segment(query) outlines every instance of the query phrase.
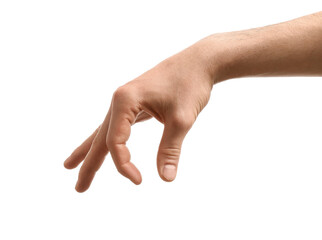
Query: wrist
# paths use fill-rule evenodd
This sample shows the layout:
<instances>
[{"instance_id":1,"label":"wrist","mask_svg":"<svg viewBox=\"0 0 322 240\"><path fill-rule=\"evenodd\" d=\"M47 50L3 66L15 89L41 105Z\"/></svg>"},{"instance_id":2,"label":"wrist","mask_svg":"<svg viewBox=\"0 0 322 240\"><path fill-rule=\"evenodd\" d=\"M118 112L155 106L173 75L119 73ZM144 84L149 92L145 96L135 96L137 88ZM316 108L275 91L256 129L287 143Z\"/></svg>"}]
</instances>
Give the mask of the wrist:
<instances>
[{"instance_id":1,"label":"wrist","mask_svg":"<svg viewBox=\"0 0 322 240\"><path fill-rule=\"evenodd\" d=\"M287 46L287 38L282 36L281 38L276 32L284 32L283 25L273 25L264 27L240 31L214 34L203 39L198 43L203 47L205 55L206 53L205 59L207 59L209 71L214 81L214 84L228 79L255 76L264 76L272 74L280 66L278 66L281 59L286 60L288 47L281 48L281 46Z\"/></svg>"},{"instance_id":2,"label":"wrist","mask_svg":"<svg viewBox=\"0 0 322 240\"><path fill-rule=\"evenodd\" d=\"M240 45L232 35L234 33L220 33L211 35L199 41L193 46L197 49L198 57L202 63L205 67L205 70L210 76L213 84L229 79L234 78L240 77L242 73L238 72L238 63L240 60L240 54L243 49Z\"/></svg>"}]
</instances>

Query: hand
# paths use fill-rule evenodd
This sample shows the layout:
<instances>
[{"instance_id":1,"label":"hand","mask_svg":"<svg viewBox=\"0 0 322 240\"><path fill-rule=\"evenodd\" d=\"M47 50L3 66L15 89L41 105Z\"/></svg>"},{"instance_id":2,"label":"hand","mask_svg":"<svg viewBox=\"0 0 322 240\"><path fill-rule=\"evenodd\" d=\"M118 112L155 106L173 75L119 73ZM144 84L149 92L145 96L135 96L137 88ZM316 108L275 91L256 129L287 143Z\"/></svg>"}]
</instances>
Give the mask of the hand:
<instances>
[{"instance_id":1,"label":"hand","mask_svg":"<svg viewBox=\"0 0 322 240\"><path fill-rule=\"evenodd\" d=\"M181 147L184 138L196 119L198 115L208 102L213 84L222 81L233 78L256 76L322 76L322 48L320 43L322 38L322 11L314 14L282 23L254 29L210 35L183 51L165 60L152 69L116 90L113 96L110 108L104 121L101 125L82 145L78 147L64 163L66 168L74 168L81 162L85 160L80 170L76 190L82 192L88 189L96 172L100 167L109 150L119 172L136 184L140 184L142 180L140 172L130 161L130 153L126 145L130 132L131 127L134 123L154 117L164 125L164 130L157 156L157 166L160 177L166 181L173 181L176 176Z\"/></svg>"},{"instance_id":2,"label":"hand","mask_svg":"<svg viewBox=\"0 0 322 240\"><path fill-rule=\"evenodd\" d=\"M146 120L153 117L165 125L157 156L157 166L160 177L165 181L173 181L176 176L181 147L185 136L195 121L198 115L208 102L213 84L212 74L208 70L202 55L202 48L196 44L167 59L137 78L118 88L114 93L109 110L104 121L85 142L80 145L64 162L64 166L69 169L74 168L83 161L76 186L77 192L83 192L88 189L96 173L102 164L109 151L119 172L136 184L140 184L142 180L140 172L130 160L130 153L126 143L130 136L131 127L134 123Z\"/></svg>"}]
</instances>

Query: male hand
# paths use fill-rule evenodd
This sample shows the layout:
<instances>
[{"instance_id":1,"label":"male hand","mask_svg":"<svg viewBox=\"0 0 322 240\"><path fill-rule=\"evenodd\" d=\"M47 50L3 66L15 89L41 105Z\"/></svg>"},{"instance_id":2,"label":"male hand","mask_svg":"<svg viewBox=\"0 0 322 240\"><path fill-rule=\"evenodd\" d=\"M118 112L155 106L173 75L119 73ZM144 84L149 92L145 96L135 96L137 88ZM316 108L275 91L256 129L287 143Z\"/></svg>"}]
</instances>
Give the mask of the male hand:
<instances>
[{"instance_id":1,"label":"male hand","mask_svg":"<svg viewBox=\"0 0 322 240\"><path fill-rule=\"evenodd\" d=\"M76 191L83 192L88 188L109 150L119 172L136 184L141 184L141 174L130 161L130 153L126 145L130 132L131 127L134 123L154 117L164 124L164 132L160 144L157 159L158 172L161 178L166 181L171 181L175 179L183 139L195 121L198 115L208 102L213 84L227 79L256 76L322 76L322 12L313 14L282 23L254 29L216 34L207 37L179 53L165 60L152 69L116 90L113 97L110 108L104 121L98 129L79 147L72 154L65 162L65 168L74 168L84 160L76 187Z\"/></svg>"},{"instance_id":2,"label":"male hand","mask_svg":"<svg viewBox=\"0 0 322 240\"><path fill-rule=\"evenodd\" d=\"M114 93L109 110L103 122L88 139L83 142L64 162L64 166L69 169L75 168L83 161L76 186L77 192L83 192L88 189L96 173L102 164L109 151L119 172L136 184L140 184L142 180L140 172L130 160L130 152L125 143L130 138L131 127L134 123L146 120L153 117L165 125L157 156L157 166L160 177L165 181L173 181L176 176L181 149L184 138L196 119L198 115L208 102L213 84L213 80L211 75L202 59L202 50L195 45L165 60L152 69L137 78L118 88Z\"/></svg>"}]
</instances>

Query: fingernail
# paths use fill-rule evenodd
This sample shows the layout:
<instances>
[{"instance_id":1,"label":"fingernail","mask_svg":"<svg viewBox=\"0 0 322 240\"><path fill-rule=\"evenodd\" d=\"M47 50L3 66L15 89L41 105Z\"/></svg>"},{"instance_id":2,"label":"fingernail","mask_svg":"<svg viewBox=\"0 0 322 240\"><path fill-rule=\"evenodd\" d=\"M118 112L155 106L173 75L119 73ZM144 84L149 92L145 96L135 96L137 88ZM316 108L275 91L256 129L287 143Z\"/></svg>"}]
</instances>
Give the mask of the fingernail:
<instances>
[{"instance_id":1,"label":"fingernail","mask_svg":"<svg viewBox=\"0 0 322 240\"><path fill-rule=\"evenodd\" d=\"M163 169L163 174L164 178L168 180L169 181L171 181L175 179L176 175L176 166L172 165L165 165Z\"/></svg>"}]
</instances>

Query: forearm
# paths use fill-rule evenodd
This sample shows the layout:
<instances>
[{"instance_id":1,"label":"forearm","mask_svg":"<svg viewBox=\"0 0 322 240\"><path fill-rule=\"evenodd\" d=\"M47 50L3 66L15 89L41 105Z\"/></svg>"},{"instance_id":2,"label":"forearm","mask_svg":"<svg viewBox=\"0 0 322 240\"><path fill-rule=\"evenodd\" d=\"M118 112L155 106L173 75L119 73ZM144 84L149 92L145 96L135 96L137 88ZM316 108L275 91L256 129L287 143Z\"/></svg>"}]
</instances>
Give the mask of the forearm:
<instances>
[{"instance_id":1,"label":"forearm","mask_svg":"<svg viewBox=\"0 0 322 240\"><path fill-rule=\"evenodd\" d=\"M322 12L295 19L287 22L249 30L235 32L214 34L200 41L196 44L202 53L207 62L208 68L213 77L214 83L233 78L257 76L322 76Z\"/></svg>"}]
</instances>

